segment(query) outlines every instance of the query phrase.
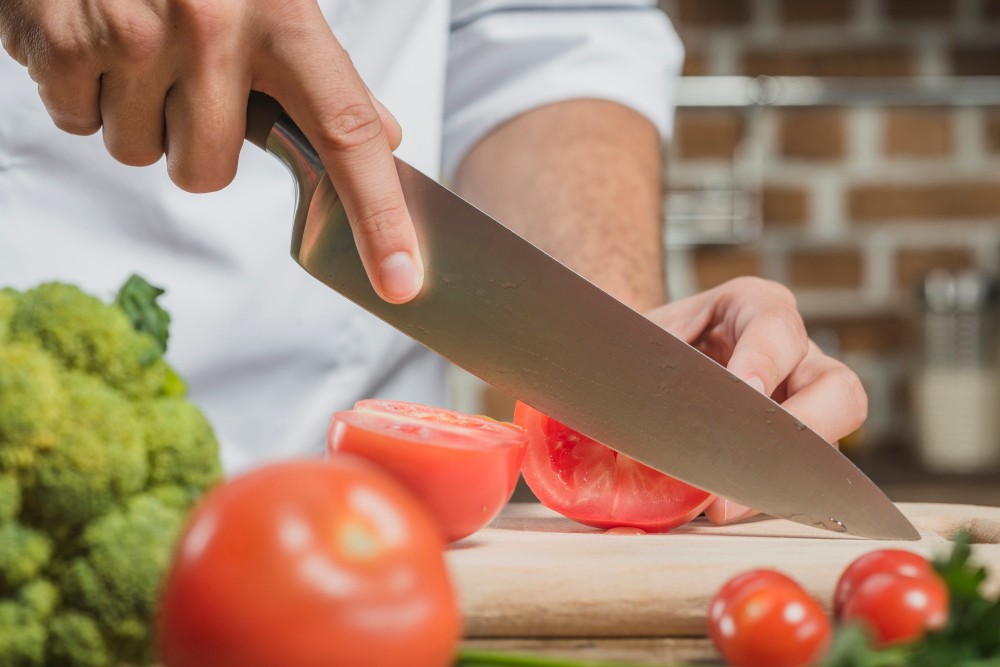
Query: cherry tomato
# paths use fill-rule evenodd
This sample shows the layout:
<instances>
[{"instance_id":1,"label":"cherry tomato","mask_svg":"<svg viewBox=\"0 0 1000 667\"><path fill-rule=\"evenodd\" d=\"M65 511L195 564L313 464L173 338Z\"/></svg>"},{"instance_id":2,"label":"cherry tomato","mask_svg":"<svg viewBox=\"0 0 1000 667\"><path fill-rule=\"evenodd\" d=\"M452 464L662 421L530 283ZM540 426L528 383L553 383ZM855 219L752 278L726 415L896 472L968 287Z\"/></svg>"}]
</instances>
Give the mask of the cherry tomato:
<instances>
[{"instance_id":1,"label":"cherry tomato","mask_svg":"<svg viewBox=\"0 0 1000 667\"><path fill-rule=\"evenodd\" d=\"M949 597L946 585L941 578L914 577L891 573L877 573L863 580L846 603L843 610L842 622L861 622L870 628L878 645L884 646L919 639L926 631L943 627L947 621Z\"/></svg>"},{"instance_id":2,"label":"cherry tomato","mask_svg":"<svg viewBox=\"0 0 1000 667\"><path fill-rule=\"evenodd\" d=\"M889 573L915 577L936 579L938 575L928 561L918 554L909 551L889 549L870 552L856 559L842 574L836 586L833 605L835 617L839 619L847 602L863 581L874 574Z\"/></svg>"},{"instance_id":3,"label":"cherry tomato","mask_svg":"<svg viewBox=\"0 0 1000 667\"><path fill-rule=\"evenodd\" d=\"M334 665L445 667L453 662L461 621L442 555L443 544L436 524L423 505L397 482L367 462L352 456L339 456L329 461L286 463L263 468L228 483L210 494L197 509L183 536L161 597L158 641L163 667L327 667Z\"/></svg>"},{"instance_id":4,"label":"cherry tomato","mask_svg":"<svg viewBox=\"0 0 1000 667\"><path fill-rule=\"evenodd\" d=\"M332 420L328 436L328 453L342 452L356 454L372 461L392 474L425 503L437 519L447 542L459 540L477 531L495 518L514 492L527 443L527 436L516 426L448 410L401 402L368 400L358 402L353 411L337 413Z\"/></svg>"},{"instance_id":5,"label":"cherry tomato","mask_svg":"<svg viewBox=\"0 0 1000 667\"><path fill-rule=\"evenodd\" d=\"M741 667L802 667L818 663L826 652L832 636L831 623L820 606L791 579L775 571L759 570L740 575L731 580L718 592L709 607L709 633L716 647L730 665Z\"/></svg>"},{"instance_id":6,"label":"cherry tomato","mask_svg":"<svg viewBox=\"0 0 1000 667\"><path fill-rule=\"evenodd\" d=\"M649 532L664 532L688 522L698 516L715 497L672 478L614 451L550 418L525 404L517 402L514 421L525 430L528 437L528 447L521 469L525 480L542 504L582 524L602 528L625 526L637 527Z\"/></svg>"}]
</instances>

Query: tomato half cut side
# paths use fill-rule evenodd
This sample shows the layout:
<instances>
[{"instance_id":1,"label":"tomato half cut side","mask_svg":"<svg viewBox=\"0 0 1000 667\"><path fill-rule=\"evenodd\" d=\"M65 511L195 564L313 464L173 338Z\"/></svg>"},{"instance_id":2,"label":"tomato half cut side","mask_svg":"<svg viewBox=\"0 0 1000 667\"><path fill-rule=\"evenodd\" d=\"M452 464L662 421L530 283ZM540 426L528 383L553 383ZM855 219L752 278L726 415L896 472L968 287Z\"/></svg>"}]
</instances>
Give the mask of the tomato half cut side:
<instances>
[{"instance_id":1,"label":"tomato half cut side","mask_svg":"<svg viewBox=\"0 0 1000 667\"><path fill-rule=\"evenodd\" d=\"M526 436L516 427L451 411L410 404L394 404L392 411L366 401L354 410L337 413L332 420L328 436L328 453L345 452L361 456L379 465L407 487L424 502L438 520L446 540L452 542L467 537L492 521L510 498L516 485L520 466L527 444Z\"/></svg>"},{"instance_id":2,"label":"tomato half cut side","mask_svg":"<svg viewBox=\"0 0 1000 667\"><path fill-rule=\"evenodd\" d=\"M628 526L640 528L648 532L665 532L693 520L712 502L714 496L654 470L579 433L523 403L517 402L514 423L523 428L528 438L528 446L521 470L527 484L544 505L581 524L601 528Z\"/></svg>"}]
</instances>

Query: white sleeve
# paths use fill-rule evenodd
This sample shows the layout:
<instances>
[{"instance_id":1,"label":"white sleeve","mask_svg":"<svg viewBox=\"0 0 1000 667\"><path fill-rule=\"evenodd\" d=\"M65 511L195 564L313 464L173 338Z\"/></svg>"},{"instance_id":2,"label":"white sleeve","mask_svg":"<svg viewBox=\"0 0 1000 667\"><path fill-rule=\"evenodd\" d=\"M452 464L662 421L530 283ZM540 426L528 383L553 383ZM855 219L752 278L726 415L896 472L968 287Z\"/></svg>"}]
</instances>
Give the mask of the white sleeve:
<instances>
[{"instance_id":1,"label":"white sleeve","mask_svg":"<svg viewBox=\"0 0 1000 667\"><path fill-rule=\"evenodd\" d=\"M450 180L467 151L495 127L521 113L553 102L584 98L611 100L632 108L651 120L666 141L672 129L676 86L684 55L682 44L668 19L651 0L453 0L444 111L443 170Z\"/></svg>"}]
</instances>

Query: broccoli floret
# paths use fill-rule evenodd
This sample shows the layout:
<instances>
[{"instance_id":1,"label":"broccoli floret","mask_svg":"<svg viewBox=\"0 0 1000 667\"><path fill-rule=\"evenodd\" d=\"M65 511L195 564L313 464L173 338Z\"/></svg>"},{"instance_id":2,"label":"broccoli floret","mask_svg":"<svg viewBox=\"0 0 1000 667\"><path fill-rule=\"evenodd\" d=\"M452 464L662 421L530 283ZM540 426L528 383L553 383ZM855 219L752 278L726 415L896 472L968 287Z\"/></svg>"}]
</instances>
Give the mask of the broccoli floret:
<instances>
[{"instance_id":1,"label":"broccoli floret","mask_svg":"<svg viewBox=\"0 0 1000 667\"><path fill-rule=\"evenodd\" d=\"M76 287L59 283L49 283L24 293L20 298L10 325L12 339L37 342L64 364L66 368L99 375L110 385L131 396L152 396L160 393L166 378L166 370L161 358L162 352L158 342L146 333L136 331L124 312L84 293Z\"/></svg>"},{"instance_id":2,"label":"broccoli floret","mask_svg":"<svg viewBox=\"0 0 1000 667\"><path fill-rule=\"evenodd\" d=\"M58 588L50 580L40 578L32 581L22 587L19 592L18 597L23 607L31 611L37 618L46 619L51 616L58 605L60 597Z\"/></svg>"},{"instance_id":3,"label":"broccoli floret","mask_svg":"<svg viewBox=\"0 0 1000 667\"><path fill-rule=\"evenodd\" d=\"M90 612L111 640L118 655L137 664L151 658L149 620L155 610L158 593L177 538L183 525L184 512L168 507L150 495L140 495L130 500L125 509L114 511L95 521L84 530L80 542L86 550L86 554L74 560L66 573L64 589L69 602L80 609Z\"/></svg>"},{"instance_id":4,"label":"broccoli floret","mask_svg":"<svg viewBox=\"0 0 1000 667\"><path fill-rule=\"evenodd\" d=\"M79 612L69 611L53 617L48 626L48 657L46 664L50 667L112 667L117 663L107 646L98 624L90 617Z\"/></svg>"},{"instance_id":5,"label":"broccoli floret","mask_svg":"<svg viewBox=\"0 0 1000 667\"><path fill-rule=\"evenodd\" d=\"M53 548L51 540L41 533L12 521L0 525L0 589L13 589L34 578L49 561Z\"/></svg>"},{"instance_id":6,"label":"broccoli floret","mask_svg":"<svg viewBox=\"0 0 1000 667\"><path fill-rule=\"evenodd\" d=\"M32 609L13 601L4 600L0 602L0 665L7 667L40 667L45 664L45 654L47 634L43 621Z\"/></svg>"},{"instance_id":7,"label":"broccoli floret","mask_svg":"<svg viewBox=\"0 0 1000 667\"><path fill-rule=\"evenodd\" d=\"M169 484L201 491L218 481L221 475L218 447L211 425L200 411L186 400L168 397L149 402L144 411L145 423L147 427L146 442L151 462L150 483L157 485Z\"/></svg>"},{"instance_id":8,"label":"broccoli floret","mask_svg":"<svg viewBox=\"0 0 1000 667\"><path fill-rule=\"evenodd\" d=\"M11 474L0 475L0 523L6 522L17 516L20 510L21 504L21 497L20 486L16 478Z\"/></svg>"},{"instance_id":9,"label":"broccoli floret","mask_svg":"<svg viewBox=\"0 0 1000 667\"><path fill-rule=\"evenodd\" d=\"M78 525L108 510L121 500L139 491L145 486L148 474L148 462L144 441L145 429L133 404L95 377L75 372L65 373L64 384L67 395L66 411L61 415L61 435L55 446L38 454L33 484L24 490L26 510L42 525L54 531Z\"/></svg>"},{"instance_id":10,"label":"broccoli floret","mask_svg":"<svg viewBox=\"0 0 1000 667\"><path fill-rule=\"evenodd\" d=\"M62 384L61 371L53 359L38 347L26 344L0 345L0 470L16 471L21 470L29 471L34 462L37 451L53 447L59 438L55 426L66 412L66 394Z\"/></svg>"},{"instance_id":11,"label":"broccoli floret","mask_svg":"<svg viewBox=\"0 0 1000 667\"><path fill-rule=\"evenodd\" d=\"M0 289L0 344L7 338L9 331L9 323L18 303L19 293L12 289L8 288Z\"/></svg>"}]
</instances>

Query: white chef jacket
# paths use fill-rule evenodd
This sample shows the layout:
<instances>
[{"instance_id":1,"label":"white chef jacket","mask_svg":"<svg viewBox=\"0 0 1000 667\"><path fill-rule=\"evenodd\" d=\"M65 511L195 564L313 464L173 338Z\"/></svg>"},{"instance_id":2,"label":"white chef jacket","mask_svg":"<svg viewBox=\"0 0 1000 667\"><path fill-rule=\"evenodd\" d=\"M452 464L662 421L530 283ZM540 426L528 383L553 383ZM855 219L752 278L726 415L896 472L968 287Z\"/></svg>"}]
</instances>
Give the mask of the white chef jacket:
<instances>
[{"instance_id":1,"label":"white chef jacket","mask_svg":"<svg viewBox=\"0 0 1000 667\"><path fill-rule=\"evenodd\" d=\"M254 147L245 144L235 182L214 194L187 194L170 183L163 160L145 169L122 166L106 154L100 135L81 137L61 133L49 119L25 70L10 58L0 56L0 285L25 289L44 281L65 280L108 299L129 274L138 273L168 291L161 302L174 316L167 358L189 382L192 397L207 413L218 433L225 470L230 474L268 461L322 453L329 416L362 398L377 397L441 405L446 401L444 364L440 358L311 278L289 258L294 185L282 165ZM324 14L370 89L395 115L404 130L398 155L430 176L452 176L465 153L498 124L539 105L575 98L609 99L635 109L652 120L665 138L672 123L672 100L684 52L666 17L645 0L319 0Z\"/></svg>"}]
</instances>

